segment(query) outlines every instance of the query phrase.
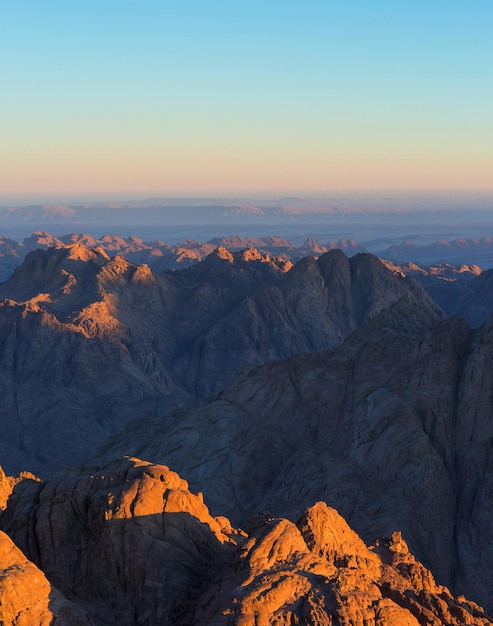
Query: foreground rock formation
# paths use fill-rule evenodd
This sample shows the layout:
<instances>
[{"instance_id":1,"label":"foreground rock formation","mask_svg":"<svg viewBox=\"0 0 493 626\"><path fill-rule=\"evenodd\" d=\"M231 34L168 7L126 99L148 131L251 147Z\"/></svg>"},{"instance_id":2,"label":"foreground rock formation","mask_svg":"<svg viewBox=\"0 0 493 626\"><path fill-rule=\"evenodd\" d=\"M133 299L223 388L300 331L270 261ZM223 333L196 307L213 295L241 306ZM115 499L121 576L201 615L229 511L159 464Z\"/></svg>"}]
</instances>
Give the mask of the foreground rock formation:
<instances>
[{"instance_id":1,"label":"foreground rock formation","mask_svg":"<svg viewBox=\"0 0 493 626\"><path fill-rule=\"evenodd\" d=\"M0 534L0 562L4 575L0 589L0 609L6 616L10 606L20 607L30 619L4 623L34 626L38 624L98 624L104 626L233 624L267 626L271 624L408 626L423 624L455 626L492 624L481 608L462 597L454 598L446 588L436 584L431 573L415 560L399 532L366 546L337 512L321 501L305 511L297 523L265 514L255 516L243 530L235 530L225 517L211 517L201 495L191 493L186 482L166 467L134 459L124 459L101 467L76 467L61 472L46 483L24 480L16 486L0 524L35 564L29 562L4 534ZM38 568L44 571L48 580L73 600L69 603L51 587ZM36 593L27 594L28 584L36 584ZM20 564L14 574L8 570L14 562ZM61 616L50 622L52 613ZM90 617L77 607L84 606ZM19 596L12 599L13 589Z\"/></svg>"}]
</instances>

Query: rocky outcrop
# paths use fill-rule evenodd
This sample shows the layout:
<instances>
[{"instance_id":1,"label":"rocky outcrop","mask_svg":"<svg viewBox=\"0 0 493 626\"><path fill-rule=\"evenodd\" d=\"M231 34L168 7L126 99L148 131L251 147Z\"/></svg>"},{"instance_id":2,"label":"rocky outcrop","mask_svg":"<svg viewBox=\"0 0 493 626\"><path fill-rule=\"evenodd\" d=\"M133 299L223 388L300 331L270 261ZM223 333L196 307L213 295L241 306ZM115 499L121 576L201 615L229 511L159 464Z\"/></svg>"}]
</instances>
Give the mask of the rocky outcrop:
<instances>
[{"instance_id":1,"label":"rocky outcrop","mask_svg":"<svg viewBox=\"0 0 493 626\"><path fill-rule=\"evenodd\" d=\"M237 534L223 518L211 518L201 496L190 493L186 482L168 468L135 459L129 459L104 467L77 467L57 475L46 484L18 486L2 518L2 526L45 573L49 580L67 595L75 597L89 605L97 623L125 625L158 623L163 625L190 623L194 604L207 586L207 582L228 556L236 541Z\"/></svg>"},{"instance_id":2,"label":"rocky outcrop","mask_svg":"<svg viewBox=\"0 0 493 626\"><path fill-rule=\"evenodd\" d=\"M23 481L28 480L40 482L40 479L28 472L22 472L16 477L6 475L2 467L0 465L0 514L6 508L8 500L16 485Z\"/></svg>"},{"instance_id":3,"label":"rocky outcrop","mask_svg":"<svg viewBox=\"0 0 493 626\"><path fill-rule=\"evenodd\" d=\"M0 523L46 574L48 579L76 602L83 603L95 624L127 626L158 624L166 625L195 626L237 624L267 626L271 624L330 625L350 626L370 623L376 626L431 624L453 626L491 624L482 608L462 598L454 598L447 588L436 584L431 573L415 560L399 532L367 546L336 511L321 501L307 509L297 523L265 514L254 517L243 530L235 530L225 517L211 517L201 495L191 493L186 482L166 467L135 459L122 459L105 466L75 467L59 473L46 484L18 484ZM36 566L28 562L6 536L0 533L0 562L23 563L15 572L4 568L4 587L0 586L1 610L10 610L8 591L18 594L13 601L27 608L31 617L40 612L43 618L14 624L90 624L89 619L53 589ZM17 579L20 575L39 580L34 594L23 596L26 579ZM49 609L57 616L53 622L43 621L47 595L50 599ZM8 544L8 559L1 549Z\"/></svg>"},{"instance_id":4,"label":"rocky outcrop","mask_svg":"<svg viewBox=\"0 0 493 626\"><path fill-rule=\"evenodd\" d=\"M345 625L373 624L377 626L417 626L421 624L457 626L491 623L481 607L462 598L455 599L447 588L436 584L432 575L410 553L399 532L395 532L390 540L382 539L367 547L336 511L320 501L307 510L296 525L285 519L272 519L251 534L229 568L202 598L196 613L195 625L234 623L255 626L268 626L273 623L288 626L292 624Z\"/></svg>"}]
</instances>

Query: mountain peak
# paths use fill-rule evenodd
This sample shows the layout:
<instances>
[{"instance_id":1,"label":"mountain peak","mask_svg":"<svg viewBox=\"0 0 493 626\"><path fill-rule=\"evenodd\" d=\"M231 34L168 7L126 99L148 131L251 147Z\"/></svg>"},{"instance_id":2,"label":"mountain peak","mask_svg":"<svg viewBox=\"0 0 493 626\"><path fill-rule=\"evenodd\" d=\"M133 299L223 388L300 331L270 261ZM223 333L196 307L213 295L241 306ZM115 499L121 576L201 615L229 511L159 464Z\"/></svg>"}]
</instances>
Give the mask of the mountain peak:
<instances>
[{"instance_id":1,"label":"mountain peak","mask_svg":"<svg viewBox=\"0 0 493 626\"><path fill-rule=\"evenodd\" d=\"M210 258L215 258L232 263L234 262L234 258L232 253L228 251L225 247L221 246L219 246L211 253Z\"/></svg>"}]
</instances>

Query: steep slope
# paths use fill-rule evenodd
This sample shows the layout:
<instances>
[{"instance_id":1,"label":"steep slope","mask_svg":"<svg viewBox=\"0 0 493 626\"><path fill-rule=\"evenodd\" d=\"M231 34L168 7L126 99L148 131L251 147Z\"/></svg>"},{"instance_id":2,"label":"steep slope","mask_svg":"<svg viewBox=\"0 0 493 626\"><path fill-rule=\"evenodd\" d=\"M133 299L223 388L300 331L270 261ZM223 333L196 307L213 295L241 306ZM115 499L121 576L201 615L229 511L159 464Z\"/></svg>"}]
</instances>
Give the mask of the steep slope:
<instances>
[{"instance_id":1,"label":"steep slope","mask_svg":"<svg viewBox=\"0 0 493 626\"><path fill-rule=\"evenodd\" d=\"M400 301L359 329L334 352L303 355L242 372L224 392L207 402L159 420L155 418L133 424L111 442L103 454L137 454L173 465L195 488L203 491L213 511L222 511L239 524L256 510L267 509L278 515L297 516L312 502L321 498L338 509L366 540L401 529L417 556L430 566L439 581L491 608L492 573L489 565L493 540L491 452L493 437L490 365L493 355L493 333L490 324L474 335L463 320L453 319L440 322L410 301Z\"/></svg>"},{"instance_id":2,"label":"steep slope","mask_svg":"<svg viewBox=\"0 0 493 626\"><path fill-rule=\"evenodd\" d=\"M441 315L428 297L414 282L394 276L372 255L358 255L349 260L339 251L331 251L316 260L308 256L287 272L286 262L251 249L233 254L220 247L200 264L183 271L155 276L146 265L136 266L118 256L110 259L105 251L76 244L31 253L8 281L0 285L0 383L0 425L6 434L0 443L1 463L12 473L26 468L41 475L88 457L96 446L130 419L146 415L156 415L223 389L242 367L288 357L292 354L330 348L340 343L350 332L401 298L410 297L433 316Z\"/></svg>"},{"instance_id":3,"label":"steep slope","mask_svg":"<svg viewBox=\"0 0 493 626\"><path fill-rule=\"evenodd\" d=\"M331 348L339 344L353 331L372 317L405 296L413 297L417 306L432 311L437 318L441 313L424 291L412 280L395 276L372 255L364 254L348 259L341 251L333 250L316 260L312 257L303 258L286 274L278 277L276 282L261 281L261 275L241 274L242 265L225 258L216 260L212 269L213 255L205 262L180 274L189 283L198 278L199 289L193 291L190 299L181 301L180 311L194 311L198 305L210 319L208 324L195 319L192 326L190 316L176 322L175 331L185 344L187 337L193 337L186 352L177 359L175 373L197 397L203 397L221 389L232 380L232 374L245 366L286 358L294 354ZM218 315L218 304L227 292L226 285L237 285L229 290L233 294L243 282L248 287L234 303L230 298L225 314Z\"/></svg>"},{"instance_id":4,"label":"steep slope","mask_svg":"<svg viewBox=\"0 0 493 626\"><path fill-rule=\"evenodd\" d=\"M468 284L466 289L460 295L456 300L451 308L451 313L465 318L472 327L477 328L485 323L493 313L493 270L487 270L480 275Z\"/></svg>"},{"instance_id":5,"label":"steep slope","mask_svg":"<svg viewBox=\"0 0 493 626\"><path fill-rule=\"evenodd\" d=\"M94 622L102 626L177 625L246 624L260 626L298 624L302 626L373 624L377 626L431 624L435 626L492 625L482 608L462 597L454 598L447 588L436 584L431 573L412 556L398 531L367 546L336 511L320 501L306 510L297 523L260 514L251 520L244 531L234 529L225 517L211 517L201 495L190 493L187 483L167 467L135 459L121 459L105 466L75 467L59 473L46 484L20 484L16 488L0 524L60 588L78 602L83 602Z\"/></svg>"},{"instance_id":6,"label":"steep slope","mask_svg":"<svg viewBox=\"0 0 493 626\"><path fill-rule=\"evenodd\" d=\"M422 432L422 419L418 414L411 420L415 399L431 393L438 377L434 370L442 367L439 356L442 351L451 368L459 369L459 357L467 350L469 331L466 325L455 320L438 324L433 316L413 307L412 301L397 303L390 311L378 317L334 352L303 355L254 369L247 369L224 391L209 401L163 419L158 418L129 425L127 444L124 433L116 441L116 453L141 453L149 458L166 458L196 485L200 480L211 505L240 521L262 507L273 508L273 512L295 516L311 502L329 495L322 490L327 486L351 497L341 479L344 472L360 477L358 466L365 465L365 457L378 442L381 429L402 444L415 426ZM451 390L449 396L443 392L432 399L439 407L444 402L448 411L454 410L455 392ZM382 467L376 466L375 477L362 473L369 488L367 499L372 500ZM373 450L374 463L387 463L386 456L379 457L378 450ZM335 475L327 471L328 464L338 469ZM395 471L401 470L401 460L397 455ZM369 450L358 450L365 441ZM393 410L400 416L397 422L393 419ZM187 450L187 455L181 454L180 446ZM427 358L436 350L436 359ZM383 400L385 412L379 409Z\"/></svg>"}]
</instances>

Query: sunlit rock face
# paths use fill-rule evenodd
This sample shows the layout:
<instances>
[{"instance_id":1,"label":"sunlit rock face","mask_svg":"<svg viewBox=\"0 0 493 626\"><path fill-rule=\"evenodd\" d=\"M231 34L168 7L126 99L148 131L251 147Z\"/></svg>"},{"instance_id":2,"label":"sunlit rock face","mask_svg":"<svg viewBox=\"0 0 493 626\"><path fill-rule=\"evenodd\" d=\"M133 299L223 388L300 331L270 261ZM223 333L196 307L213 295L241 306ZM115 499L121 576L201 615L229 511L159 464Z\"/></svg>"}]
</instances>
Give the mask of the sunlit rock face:
<instances>
[{"instance_id":1,"label":"sunlit rock face","mask_svg":"<svg viewBox=\"0 0 493 626\"><path fill-rule=\"evenodd\" d=\"M336 511L320 501L306 510L297 523L265 513L252 518L243 531L234 529L226 518L211 516L200 494L191 493L185 480L167 467L128 457L104 466L76 467L61 472L46 483L23 481L17 485L0 520L1 525L36 564L29 563L6 535L0 533L0 566L4 568L0 580L0 611L28 611L32 621L4 621L13 624L102 624L106 626L238 624L256 626L279 624L350 626L371 624L377 626L430 624L453 626L490 624L481 608L463 598L454 598L446 588L436 584L432 574L414 559L399 531L367 546ZM74 601L70 604L50 585L56 585ZM83 604L91 618L76 607ZM24 592L34 585L30 594Z\"/></svg>"},{"instance_id":2,"label":"sunlit rock face","mask_svg":"<svg viewBox=\"0 0 493 626\"><path fill-rule=\"evenodd\" d=\"M307 510L296 525L285 519L272 519L252 532L230 566L200 601L196 614L196 624L241 624L247 626L289 625L294 624L335 625L416 626L420 624L459 626L466 624L490 624L487 616L480 607L462 598L455 599L445 587L436 584L431 573L411 555L399 532L395 532L390 540L381 539L367 547L339 514L320 501Z\"/></svg>"},{"instance_id":3,"label":"sunlit rock face","mask_svg":"<svg viewBox=\"0 0 493 626\"><path fill-rule=\"evenodd\" d=\"M46 484L27 485L23 483L18 486L2 519L2 524L18 544L42 569L50 581L71 597L76 597L92 604L96 622L124 625L143 624L179 624L191 622L191 611L197 598L206 588L207 582L235 545L237 534L225 519L211 517L201 497L190 492L185 481L165 466L154 465L137 459L126 459L105 467L75 468L59 473Z\"/></svg>"},{"instance_id":4,"label":"sunlit rock face","mask_svg":"<svg viewBox=\"0 0 493 626\"><path fill-rule=\"evenodd\" d=\"M146 415L158 415L223 389L241 368L309 351L332 348L358 327L403 297L413 298L417 306L439 314L425 293L411 281L396 277L371 255L358 255L349 260L337 249L315 259L311 257L301 260L287 273L281 262L253 249L232 253L221 247L196 266L179 272L156 276L146 265L136 266L120 256L109 258L105 251L78 243L32 252L8 281L0 285L0 426L5 434L0 443L0 460L9 472L28 470L43 476L67 464L84 461L102 441L129 420Z\"/></svg>"},{"instance_id":5,"label":"sunlit rock face","mask_svg":"<svg viewBox=\"0 0 493 626\"><path fill-rule=\"evenodd\" d=\"M44 574L38 567L28 560L5 533L0 532L0 623L4 625L21 626L90 626L94 624L86 612L67 600L58 590L51 585Z\"/></svg>"}]
</instances>

